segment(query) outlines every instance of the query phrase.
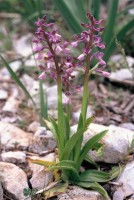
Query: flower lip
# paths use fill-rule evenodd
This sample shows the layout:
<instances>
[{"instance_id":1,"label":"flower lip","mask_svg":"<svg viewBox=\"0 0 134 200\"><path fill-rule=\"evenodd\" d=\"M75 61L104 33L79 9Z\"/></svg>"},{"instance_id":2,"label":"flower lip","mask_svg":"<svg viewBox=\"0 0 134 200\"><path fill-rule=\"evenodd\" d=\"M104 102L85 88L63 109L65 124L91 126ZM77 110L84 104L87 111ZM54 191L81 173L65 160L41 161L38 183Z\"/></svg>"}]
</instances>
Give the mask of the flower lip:
<instances>
[{"instance_id":1,"label":"flower lip","mask_svg":"<svg viewBox=\"0 0 134 200\"><path fill-rule=\"evenodd\" d=\"M44 72L42 72L39 76L38 78L41 80L45 79L46 77L46 73Z\"/></svg>"}]
</instances>

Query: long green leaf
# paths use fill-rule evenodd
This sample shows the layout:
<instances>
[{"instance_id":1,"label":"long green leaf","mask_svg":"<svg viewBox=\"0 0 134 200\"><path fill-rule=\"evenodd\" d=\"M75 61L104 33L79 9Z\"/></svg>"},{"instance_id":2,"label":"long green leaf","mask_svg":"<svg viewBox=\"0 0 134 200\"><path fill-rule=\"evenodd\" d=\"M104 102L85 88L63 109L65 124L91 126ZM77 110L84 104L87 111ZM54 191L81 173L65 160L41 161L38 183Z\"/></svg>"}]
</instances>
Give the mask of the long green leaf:
<instances>
[{"instance_id":1,"label":"long green leaf","mask_svg":"<svg viewBox=\"0 0 134 200\"><path fill-rule=\"evenodd\" d=\"M110 174L102 171L94 170L88 170L84 171L84 172L80 174L80 181L85 182L98 182L102 183L100 182L105 182L109 181L110 177Z\"/></svg>"},{"instance_id":2,"label":"long green leaf","mask_svg":"<svg viewBox=\"0 0 134 200\"><path fill-rule=\"evenodd\" d=\"M58 126L54 119L53 118L49 116L49 121L50 119L52 129L50 129L54 131L53 132L55 136L58 148L59 150L60 148L60 142L59 135Z\"/></svg>"},{"instance_id":3,"label":"long green leaf","mask_svg":"<svg viewBox=\"0 0 134 200\"><path fill-rule=\"evenodd\" d=\"M126 35L126 33L134 27L134 19L133 19L130 21L119 30L115 36L116 36L117 40L121 41ZM105 51L104 58L105 61L107 62L115 49L116 49L115 38L116 37L113 37L107 47Z\"/></svg>"},{"instance_id":4,"label":"long green leaf","mask_svg":"<svg viewBox=\"0 0 134 200\"><path fill-rule=\"evenodd\" d=\"M77 146L74 146L73 154L74 158L74 160L77 160L78 156L79 157L81 149L81 144L83 139L82 134L77 143ZM82 113L80 113L79 119L78 123L77 132L82 129L83 129L83 120Z\"/></svg>"},{"instance_id":5,"label":"long green leaf","mask_svg":"<svg viewBox=\"0 0 134 200\"><path fill-rule=\"evenodd\" d=\"M65 142L66 144L69 139L70 137L70 130L69 117L68 115L64 114L65 121L66 129L66 142Z\"/></svg>"},{"instance_id":6,"label":"long green leaf","mask_svg":"<svg viewBox=\"0 0 134 200\"><path fill-rule=\"evenodd\" d=\"M50 118L50 123L48 120L44 119L44 122L46 126L53 134L55 138L56 138L58 134L55 126L52 121L52 118Z\"/></svg>"},{"instance_id":7,"label":"long green leaf","mask_svg":"<svg viewBox=\"0 0 134 200\"><path fill-rule=\"evenodd\" d=\"M94 147L98 142L99 141L106 135L107 131L106 129L105 131L103 131L97 134L90 139L89 140L83 147L81 151L81 154L78 160L79 166L79 168L82 162L86 156L89 150L91 150L93 147L94 149Z\"/></svg>"},{"instance_id":8,"label":"long green leaf","mask_svg":"<svg viewBox=\"0 0 134 200\"><path fill-rule=\"evenodd\" d=\"M76 8L77 16L81 16L79 17L80 21L87 22L88 20L86 17L86 11L84 7L85 1L81 0L74 0L75 6Z\"/></svg>"},{"instance_id":9,"label":"long green leaf","mask_svg":"<svg viewBox=\"0 0 134 200\"><path fill-rule=\"evenodd\" d=\"M68 141L65 146L63 151L61 155L61 160L65 159L63 160L65 160L69 159L70 155L71 155L72 151L76 144L79 139L87 129L85 128L86 129L82 129L78 131L74 134L72 136ZM77 149L78 151L80 150L78 149Z\"/></svg>"},{"instance_id":10,"label":"long green leaf","mask_svg":"<svg viewBox=\"0 0 134 200\"><path fill-rule=\"evenodd\" d=\"M74 149L74 160L77 160L80 155L81 147L83 139L83 133L81 137L78 141L77 144ZM82 129L83 125L83 118L81 113L80 115L78 125L77 131L78 130ZM88 127L92 121L93 121L94 117L91 117L87 119L85 124L85 128L89 128Z\"/></svg>"},{"instance_id":11,"label":"long green leaf","mask_svg":"<svg viewBox=\"0 0 134 200\"><path fill-rule=\"evenodd\" d=\"M46 91L44 91L43 86L43 82L44 81L40 80L39 84L40 88L39 86L40 90L39 89L40 100L40 106L41 120L41 125L44 125L44 123L42 119L43 118L48 119L48 113L47 102L47 98ZM45 100L44 98L45 95Z\"/></svg>"},{"instance_id":12,"label":"long green leaf","mask_svg":"<svg viewBox=\"0 0 134 200\"><path fill-rule=\"evenodd\" d=\"M64 113L62 101L62 84L61 77L59 74L57 78L58 79L57 81L57 85L58 101L58 128L59 140L60 144L59 155L60 156L64 148L64 147L66 140L66 131L65 122Z\"/></svg>"},{"instance_id":13,"label":"long green leaf","mask_svg":"<svg viewBox=\"0 0 134 200\"><path fill-rule=\"evenodd\" d=\"M93 7L93 15L97 21L98 19L99 21L100 13L101 0L94 0L92 1Z\"/></svg>"},{"instance_id":14,"label":"long green leaf","mask_svg":"<svg viewBox=\"0 0 134 200\"><path fill-rule=\"evenodd\" d=\"M75 5L73 0L69 1L63 0L54 0L53 2L54 4L60 12L62 16L67 23L68 25L74 33L80 33L82 30L82 28L79 22L80 21L78 16L75 16L73 11L74 11L76 5Z\"/></svg>"},{"instance_id":15,"label":"long green leaf","mask_svg":"<svg viewBox=\"0 0 134 200\"><path fill-rule=\"evenodd\" d=\"M74 161L64 160L60 162L55 166L50 166L50 168L48 169L52 170L56 169L63 170L63 173L65 169L65 174L66 172L68 177L69 175L70 180L79 181L80 179L79 180L79 175L76 169L76 163Z\"/></svg>"},{"instance_id":16,"label":"long green leaf","mask_svg":"<svg viewBox=\"0 0 134 200\"><path fill-rule=\"evenodd\" d=\"M97 169L99 168L96 162L92 160L89 156L90 155L86 155L85 159L84 160L88 162L92 165Z\"/></svg>"},{"instance_id":17,"label":"long green leaf","mask_svg":"<svg viewBox=\"0 0 134 200\"><path fill-rule=\"evenodd\" d=\"M86 188L90 188L97 191L101 194L107 199L105 200L110 200L110 199L105 189L99 184L95 182L96 183L86 182L75 182L76 185Z\"/></svg>"},{"instance_id":18,"label":"long green leaf","mask_svg":"<svg viewBox=\"0 0 134 200\"><path fill-rule=\"evenodd\" d=\"M92 123L95 118L94 116L87 118L86 121L85 126L87 127Z\"/></svg>"},{"instance_id":19,"label":"long green leaf","mask_svg":"<svg viewBox=\"0 0 134 200\"><path fill-rule=\"evenodd\" d=\"M22 89L29 99L31 99L32 102L35 107L36 107L35 103L29 92L28 92L26 88L15 73L7 62L3 57L1 54L0 57L5 65L11 76L20 88Z\"/></svg>"},{"instance_id":20,"label":"long green leaf","mask_svg":"<svg viewBox=\"0 0 134 200\"><path fill-rule=\"evenodd\" d=\"M108 18L107 20L105 29L103 33L103 40L106 44L110 42L109 41L113 36L113 32L115 24L116 17L117 13L119 0L108 0L108 11L109 9L108 14Z\"/></svg>"}]
</instances>

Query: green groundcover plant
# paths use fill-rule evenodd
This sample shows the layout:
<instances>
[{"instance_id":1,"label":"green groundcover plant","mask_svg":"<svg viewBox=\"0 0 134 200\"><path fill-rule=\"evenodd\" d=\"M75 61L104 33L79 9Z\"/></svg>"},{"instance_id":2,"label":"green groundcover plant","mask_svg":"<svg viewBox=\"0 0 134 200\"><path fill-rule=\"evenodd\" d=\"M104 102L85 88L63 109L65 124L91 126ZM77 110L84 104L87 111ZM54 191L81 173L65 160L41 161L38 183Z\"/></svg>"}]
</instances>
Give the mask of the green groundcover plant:
<instances>
[{"instance_id":1,"label":"green groundcover plant","mask_svg":"<svg viewBox=\"0 0 134 200\"><path fill-rule=\"evenodd\" d=\"M36 59L41 72L38 78L42 80L48 77L53 79L57 82L58 106L58 121L56 121L51 117L49 117L49 121L45 120L46 125L53 133L57 143L58 155L58 160L55 162L51 162L35 160L30 160L33 162L47 167L48 169L53 171L57 180L57 184L54 184L52 195L60 193L62 187L67 188L68 184L74 184L86 188L90 188L98 191L107 199L109 198L107 193L103 187L98 183L104 183L116 177L119 172L119 168L112 168L110 172L105 172L96 168L97 164L92 161L87 155L88 151L93 149L98 151L102 146L100 140L106 135L107 131L100 132L91 138L83 145L83 135L93 120L93 117L87 119L86 117L89 98L88 84L89 78L93 71L95 71L103 76L107 76L110 74L105 71L106 64L103 58L103 52L100 51L105 48L105 44L102 42L101 33L105 27L101 26L103 20L97 20L89 13L87 13L87 17L90 23L80 23L86 29L79 35L74 34L74 41L70 42L64 41L59 33L57 28L54 23L47 23L47 17L45 16L37 21L35 24L37 28L32 42L34 43L33 50L36 54ZM74 134L71 134L70 123L70 107L72 90L80 91L80 86L76 86L73 82L74 78L73 71L80 68L83 70L84 76L84 82L82 103L81 112L78 123L77 130ZM92 169L81 171L81 165L85 159L92 163L96 169ZM72 48L77 48L78 44L81 49L81 54L76 57L75 58L71 52ZM64 110L62 99L62 92L63 88L65 92L67 101ZM99 62L92 68L90 68L90 62L95 59ZM56 175L57 171L61 174L57 177ZM96 52L93 48L98 49ZM48 195L44 192L46 196Z\"/></svg>"}]
</instances>

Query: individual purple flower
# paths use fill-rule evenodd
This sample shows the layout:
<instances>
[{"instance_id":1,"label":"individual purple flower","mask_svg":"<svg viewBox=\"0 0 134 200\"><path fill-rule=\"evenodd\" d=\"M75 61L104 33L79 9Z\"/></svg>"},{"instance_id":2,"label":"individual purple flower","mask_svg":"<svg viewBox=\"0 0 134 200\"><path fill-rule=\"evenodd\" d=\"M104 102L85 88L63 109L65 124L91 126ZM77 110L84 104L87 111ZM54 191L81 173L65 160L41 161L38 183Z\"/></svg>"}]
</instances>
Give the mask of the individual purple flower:
<instances>
[{"instance_id":1,"label":"individual purple flower","mask_svg":"<svg viewBox=\"0 0 134 200\"><path fill-rule=\"evenodd\" d=\"M59 46L61 45L57 45L55 48L56 53L59 54L63 51L61 47Z\"/></svg>"},{"instance_id":2,"label":"individual purple flower","mask_svg":"<svg viewBox=\"0 0 134 200\"><path fill-rule=\"evenodd\" d=\"M86 55L86 54L83 53L77 57L78 60L83 61Z\"/></svg>"},{"instance_id":3,"label":"individual purple flower","mask_svg":"<svg viewBox=\"0 0 134 200\"><path fill-rule=\"evenodd\" d=\"M38 60L42 60L43 56L42 53L38 53L37 57L35 58Z\"/></svg>"},{"instance_id":4,"label":"individual purple flower","mask_svg":"<svg viewBox=\"0 0 134 200\"><path fill-rule=\"evenodd\" d=\"M42 80L46 78L46 74L47 73L43 72L39 75L39 79Z\"/></svg>"},{"instance_id":5,"label":"individual purple flower","mask_svg":"<svg viewBox=\"0 0 134 200\"><path fill-rule=\"evenodd\" d=\"M78 46L78 42L76 41L71 43L72 47L77 47Z\"/></svg>"}]
</instances>

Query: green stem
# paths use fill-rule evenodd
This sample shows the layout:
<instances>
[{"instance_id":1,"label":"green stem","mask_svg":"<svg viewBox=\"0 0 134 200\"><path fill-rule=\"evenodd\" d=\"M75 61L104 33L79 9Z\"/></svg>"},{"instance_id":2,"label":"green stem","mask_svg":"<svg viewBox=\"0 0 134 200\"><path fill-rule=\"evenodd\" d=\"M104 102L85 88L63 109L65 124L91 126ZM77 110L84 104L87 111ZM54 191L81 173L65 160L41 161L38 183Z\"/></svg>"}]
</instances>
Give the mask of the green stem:
<instances>
[{"instance_id":1,"label":"green stem","mask_svg":"<svg viewBox=\"0 0 134 200\"><path fill-rule=\"evenodd\" d=\"M85 127L86 119L87 109L89 98L89 94L88 85L89 77L90 63L90 55L87 55L87 63L85 71L84 81L83 96L82 101L82 105L81 112L83 120L83 127ZM89 45L91 45L90 43Z\"/></svg>"},{"instance_id":2,"label":"green stem","mask_svg":"<svg viewBox=\"0 0 134 200\"><path fill-rule=\"evenodd\" d=\"M60 74L57 74L57 83L58 99L58 122L59 136L60 142L59 153L59 157L63 150L65 141L65 128L64 115L62 101L62 83Z\"/></svg>"},{"instance_id":3,"label":"green stem","mask_svg":"<svg viewBox=\"0 0 134 200\"><path fill-rule=\"evenodd\" d=\"M82 104L82 108L81 111L83 119L83 126L85 126L86 119L87 109L89 97L88 84L89 77L87 72L85 75L84 83L83 94Z\"/></svg>"}]
</instances>

